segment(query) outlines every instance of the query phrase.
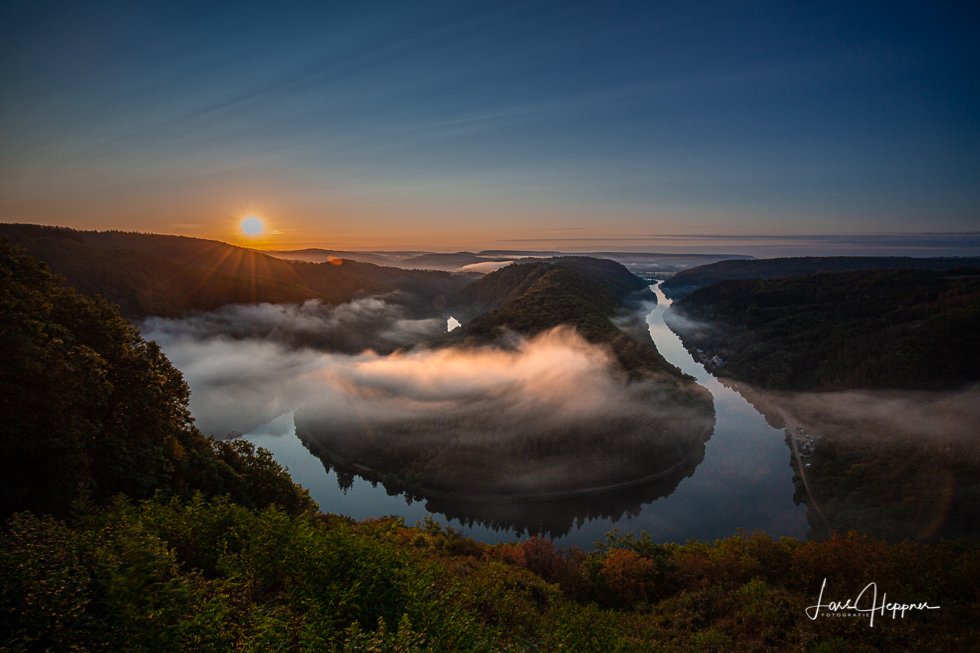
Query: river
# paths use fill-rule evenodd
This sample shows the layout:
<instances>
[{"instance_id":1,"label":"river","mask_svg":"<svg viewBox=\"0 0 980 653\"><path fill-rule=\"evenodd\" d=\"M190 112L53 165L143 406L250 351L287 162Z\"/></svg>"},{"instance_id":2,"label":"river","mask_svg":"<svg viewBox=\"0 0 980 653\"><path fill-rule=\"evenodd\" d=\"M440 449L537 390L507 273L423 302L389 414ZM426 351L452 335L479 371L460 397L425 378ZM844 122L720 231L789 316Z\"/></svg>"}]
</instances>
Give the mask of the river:
<instances>
[{"instance_id":1,"label":"river","mask_svg":"<svg viewBox=\"0 0 980 653\"><path fill-rule=\"evenodd\" d=\"M671 303L655 285L658 304L646 317L653 338L661 354L712 392L716 414L715 430L706 445L705 457L690 477L682 479L669 495L645 503L642 489L617 493L616 497L596 498L597 508L574 506L580 513L555 541L589 548L614 527L625 533L645 531L658 541L712 540L734 535L739 528L749 531L761 529L773 536L806 537L806 506L794 505L791 459L784 432L770 427L763 416L737 393L721 384L686 352L677 336L666 325L662 316ZM467 518L465 505L451 511L459 520L438 512L430 512L423 502L414 502L401 495L390 496L383 487L356 477L346 492L340 489L335 471L326 472L320 460L311 455L296 436L292 413L287 413L245 435L248 440L271 451L278 462L287 467L294 480L308 490L324 512L343 514L358 519L396 514L411 524L430 514L439 522L452 525L480 541L493 542L523 539L528 532L509 528L494 529ZM568 508L541 503L522 507L525 511L540 511L544 521L549 512ZM609 510L610 502L622 501L620 509ZM589 516L597 514L613 515L602 517Z\"/></svg>"}]
</instances>

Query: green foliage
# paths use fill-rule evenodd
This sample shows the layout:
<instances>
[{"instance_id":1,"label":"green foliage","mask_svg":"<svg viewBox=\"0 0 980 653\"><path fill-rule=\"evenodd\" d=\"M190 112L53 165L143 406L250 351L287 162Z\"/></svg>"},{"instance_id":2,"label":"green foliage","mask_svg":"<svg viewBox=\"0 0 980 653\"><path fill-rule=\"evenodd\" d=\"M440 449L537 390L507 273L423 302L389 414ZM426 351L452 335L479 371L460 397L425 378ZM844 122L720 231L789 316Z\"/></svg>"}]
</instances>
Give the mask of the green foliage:
<instances>
[{"instance_id":1,"label":"green foliage","mask_svg":"<svg viewBox=\"0 0 980 653\"><path fill-rule=\"evenodd\" d=\"M707 356L720 355L727 364L716 372L768 389L797 390L825 390L861 387L923 389L949 389L980 379L980 343L974 335L980 331L980 281L975 274L944 274L925 271L875 270L757 280L726 281L701 289L675 304L677 311L708 326L680 333L688 350L703 349Z\"/></svg>"},{"instance_id":2,"label":"green foliage","mask_svg":"<svg viewBox=\"0 0 980 653\"><path fill-rule=\"evenodd\" d=\"M159 497L136 504L123 500L77 515L71 523L19 514L8 521L0 539L0 648L13 651L66 650L198 651L511 651L822 650L944 650L980 636L977 607L980 602L980 550L961 544L887 544L852 534L821 542L775 541L761 532L708 543L658 544L642 533L638 538L613 533L591 554L534 537L518 544L482 545L430 520L412 529L393 517L355 523L335 516L289 515L273 505L257 512L223 499L208 501L199 495L188 501ZM850 598L872 581L892 600L940 605L942 610L876 620L874 629L859 619L809 619L803 610L813 604L826 577L825 600Z\"/></svg>"},{"instance_id":3,"label":"green foliage","mask_svg":"<svg viewBox=\"0 0 980 653\"><path fill-rule=\"evenodd\" d=\"M199 495L189 502L150 500L136 506L122 501L79 517L75 526L22 514L14 517L0 541L0 621L4 650L43 650L47 649L163 651L168 650L355 650L456 650L496 650L494 632L432 590L436 575L428 565L409 565L410 558L374 530L356 531L341 523L328 524L308 514L290 516L273 506L257 513L222 499L209 504ZM400 624L396 632L388 632L385 623Z\"/></svg>"},{"instance_id":4,"label":"green foliage","mask_svg":"<svg viewBox=\"0 0 980 653\"><path fill-rule=\"evenodd\" d=\"M4 651L65 650L162 651L166 650L219 651L231 645L235 638L221 628L229 609L209 594L193 574L181 574L174 556L159 539L143 531L139 524L110 514L99 527L85 530L70 529L63 523L21 514L11 520L0 544L0 573L3 579L0 594L0 632L5 633Z\"/></svg>"}]
</instances>

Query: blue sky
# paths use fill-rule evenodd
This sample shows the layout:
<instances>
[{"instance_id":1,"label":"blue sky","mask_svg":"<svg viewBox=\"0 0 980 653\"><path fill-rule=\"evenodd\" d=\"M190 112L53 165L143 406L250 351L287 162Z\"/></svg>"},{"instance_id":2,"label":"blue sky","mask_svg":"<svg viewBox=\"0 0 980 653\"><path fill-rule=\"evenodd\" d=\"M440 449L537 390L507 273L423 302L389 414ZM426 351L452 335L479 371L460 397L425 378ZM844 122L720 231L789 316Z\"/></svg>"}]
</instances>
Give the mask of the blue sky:
<instances>
[{"instance_id":1,"label":"blue sky","mask_svg":"<svg viewBox=\"0 0 980 653\"><path fill-rule=\"evenodd\" d=\"M55 3L14 1L0 9L0 220L160 232L239 240L241 219L255 213L268 225L259 246L491 248L507 243L642 249L657 235L772 236L980 232L980 49L973 42L978 13L964 4L919 4L834 2L522 3Z\"/></svg>"}]
</instances>

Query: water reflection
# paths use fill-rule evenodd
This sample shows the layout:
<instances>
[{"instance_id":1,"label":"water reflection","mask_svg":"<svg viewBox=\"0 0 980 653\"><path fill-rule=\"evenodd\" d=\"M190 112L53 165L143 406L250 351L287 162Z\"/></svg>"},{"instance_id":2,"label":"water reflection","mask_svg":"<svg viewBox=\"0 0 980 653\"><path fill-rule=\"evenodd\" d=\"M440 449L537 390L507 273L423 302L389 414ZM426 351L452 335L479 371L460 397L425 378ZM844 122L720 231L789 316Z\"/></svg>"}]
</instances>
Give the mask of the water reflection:
<instances>
[{"instance_id":1,"label":"water reflection","mask_svg":"<svg viewBox=\"0 0 980 653\"><path fill-rule=\"evenodd\" d=\"M529 533L544 533L560 537L560 541L589 546L616 525L622 531L646 531L659 541L708 540L732 535L739 529L762 529L777 537L784 535L803 537L807 529L805 506L794 503L793 471L783 432L768 425L764 417L737 393L723 386L689 356L676 336L664 325L663 314L670 303L657 289L659 304L647 317L653 339L666 359L697 379L713 396L717 422L709 442L672 475L599 495L549 501L464 501L431 497L420 502L419 497L390 482L388 487L361 470L366 479L354 477L350 468L335 471L335 463L324 464L305 450L292 427L292 415L277 420L281 434L272 435L273 427L251 433L248 439L272 450L277 459L289 466L295 480L309 489L324 511L346 514L359 518L396 513L412 523L431 511L440 520L465 528L473 537L490 542L509 539ZM194 378L188 380L195 392Z\"/></svg>"},{"instance_id":2,"label":"water reflection","mask_svg":"<svg viewBox=\"0 0 980 653\"><path fill-rule=\"evenodd\" d=\"M587 523L616 523L624 520L628 522L639 517L645 505L671 495L682 480L692 475L703 456L703 449L700 457L648 482L635 484L621 489L561 500L545 501L456 501L448 499L430 499L425 504L427 509L444 515L469 527L478 525L499 531L534 534L557 538L567 537Z\"/></svg>"}]
</instances>

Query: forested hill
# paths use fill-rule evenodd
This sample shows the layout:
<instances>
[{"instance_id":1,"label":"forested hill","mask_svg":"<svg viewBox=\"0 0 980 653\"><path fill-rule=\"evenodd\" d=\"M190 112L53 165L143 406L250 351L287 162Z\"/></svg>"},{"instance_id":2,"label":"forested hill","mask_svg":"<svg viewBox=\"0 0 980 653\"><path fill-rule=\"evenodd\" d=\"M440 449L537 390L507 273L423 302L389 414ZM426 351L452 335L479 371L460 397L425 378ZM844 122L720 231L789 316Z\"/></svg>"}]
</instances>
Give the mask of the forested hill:
<instances>
[{"instance_id":1,"label":"forested hill","mask_svg":"<svg viewBox=\"0 0 980 653\"><path fill-rule=\"evenodd\" d=\"M657 298L647 290L649 284L633 274L623 265L614 261L587 257L555 257L540 260L525 260L502 268L463 287L451 300L451 308L458 313L456 317L464 320L484 312L492 310L524 294L534 282L556 266L569 269L597 283L615 295L617 305L634 296L655 304Z\"/></svg>"},{"instance_id":2,"label":"forested hill","mask_svg":"<svg viewBox=\"0 0 980 653\"><path fill-rule=\"evenodd\" d=\"M22 255L0 236L0 413L3 417L0 442L0 517L6 519L14 510L65 515L78 500L102 504L118 493L145 500L160 490L170 496L190 497L195 490L211 496L229 494L241 504L259 508L274 503L293 513L315 507L308 495L297 487L267 453L258 455L248 442L218 442L205 438L193 425L187 406L190 393L179 371L171 365L155 343L143 341L137 329L103 300L92 300L63 287L61 280L30 258Z\"/></svg>"},{"instance_id":3,"label":"forested hill","mask_svg":"<svg viewBox=\"0 0 980 653\"><path fill-rule=\"evenodd\" d=\"M725 366L712 366L714 372L769 389L800 390L866 388L949 389L980 380L980 269L972 268L945 273L922 270L875 270L787 277L769 280L727 280L699 290L673 304L666 317L691 352L701 349L707 358L720 356ZM677 319L680 315L694 321L693 325Z\"/></svg>"},{"instance_id":4,"label":"forested hill","mask_svg":"<svg viewBox=\"0 0 980 653\"><path fill-rule=\"evenodd\" d=\"M319 264L277 259L255 251L215 241L187 237L117 232L94 232L33 225L0 224L0 233L66 278L71 286L87 296L99 295L119 306L121 314L134 319L149 316L178 316L188 311L212 310L226 304L247 303L298 303L310 299L318 299L327 303L342 303L362 294L373 294L400 290L415 294L425 306L438 296L449 296L470 280L443 272L398 269L347 260Z\"/></svg>"},{"instance_id":5,"label":"forested hill","mask_svg":"<svg viewBox=\"0 0 980 653\"><path fill-rule=\"evenodd\" d=\"M483 344L495 340L504 329L530 336L561 325L569 325L590 342L609 344L625 370L632 372L663 372L679 378L684 375L659 354L644 322L628 304L631 297L645 296L646 283L633 275L620 263L583 257L564 257L541 262L513 264L492 273L463 288L453 299L453 311L476 307L488 310L467 322L446 340L455 343ZM611 319L619 314L618 326Z\"/></svg>"},{"instance_id":6,"label":"forested hill","mask_svg":"<svg viewBox=\"0 0 980 653\"><path fill-rule=\"evenodd\" d=\"M793 257L757 260L729 260L683 270L661 284L661 288L667 297L677 299L688 295L697 289L725 280L740 279L769 279L797 275L879 269L911 269L943 271L961 267L980 267L980 257L963 258L957 257L932 258L894 257L839 257Z\"/></svg>"}]
</instances>

